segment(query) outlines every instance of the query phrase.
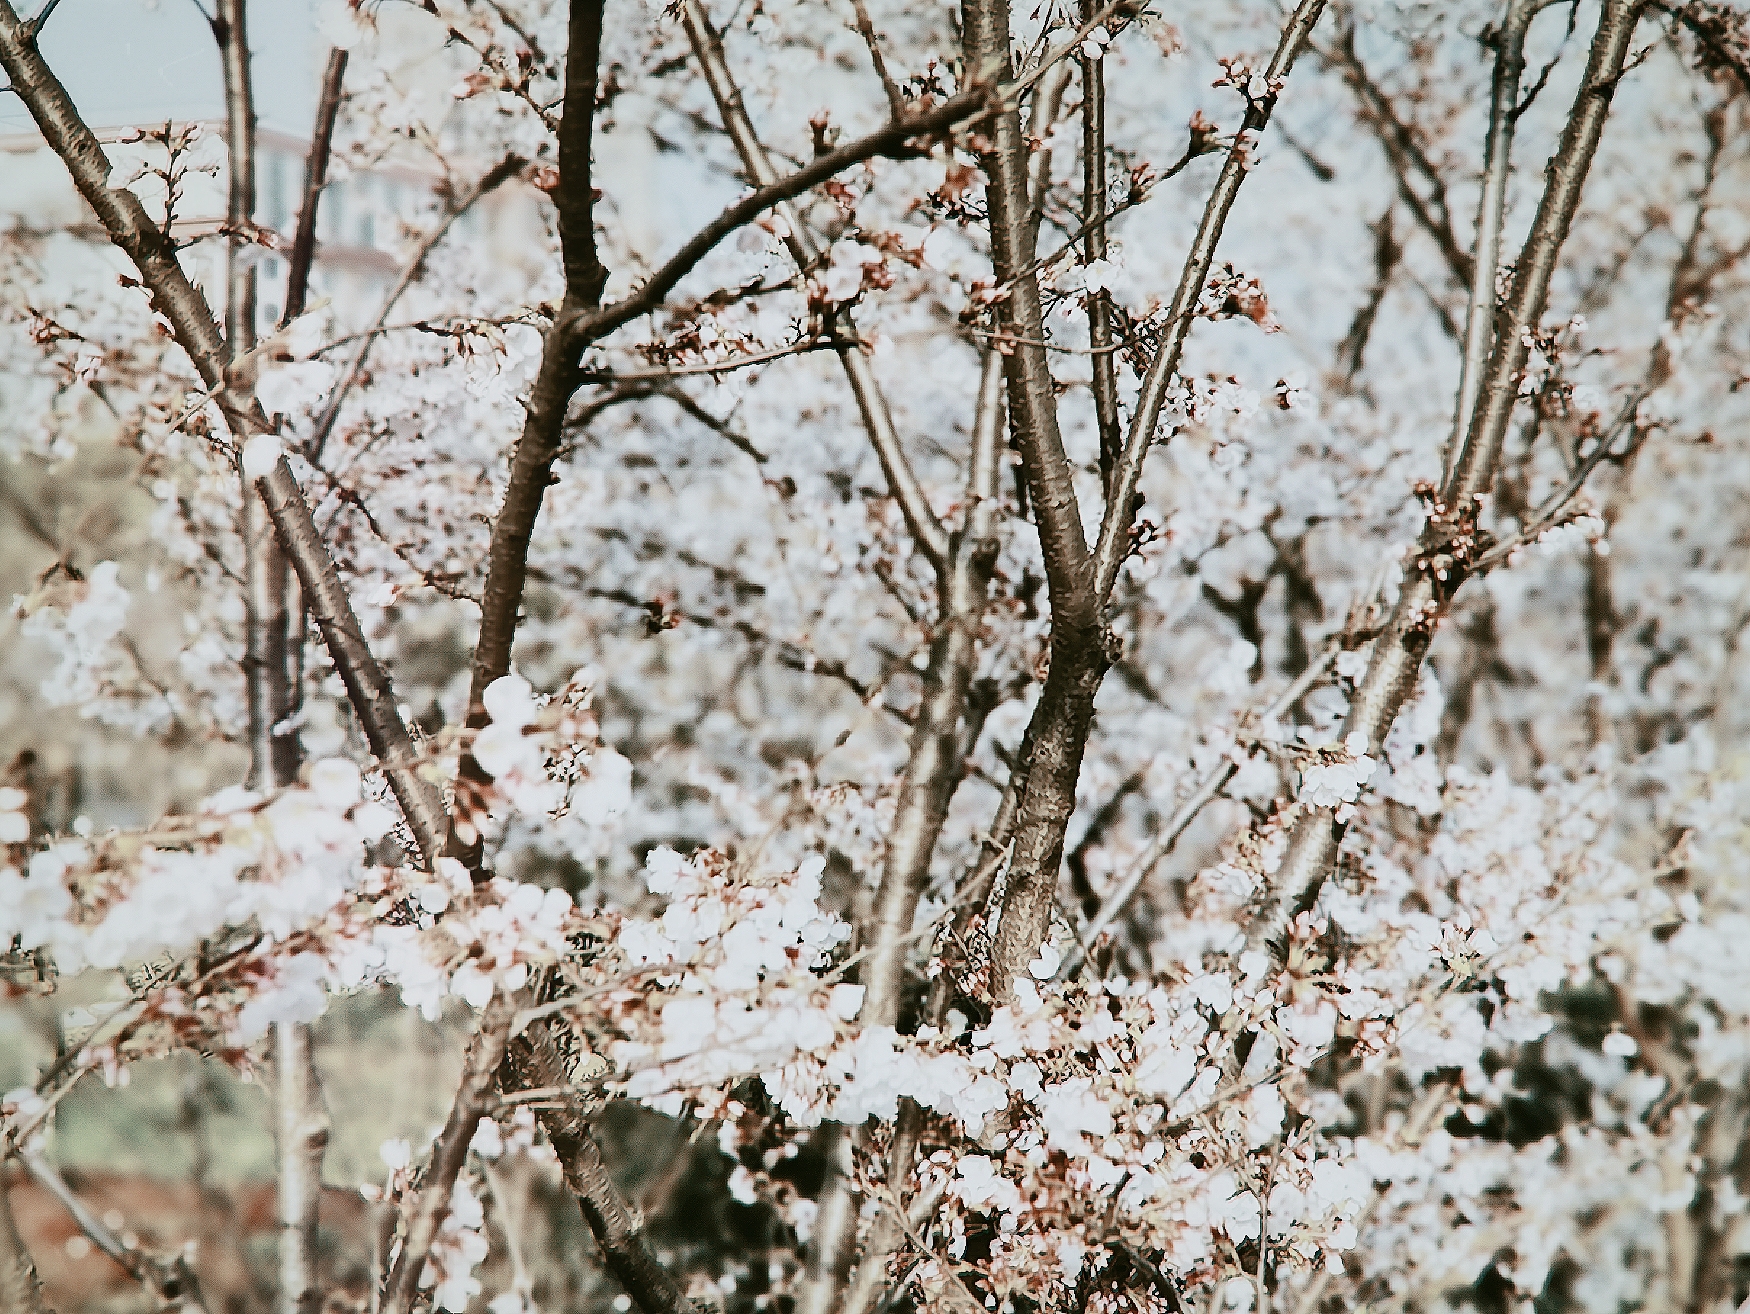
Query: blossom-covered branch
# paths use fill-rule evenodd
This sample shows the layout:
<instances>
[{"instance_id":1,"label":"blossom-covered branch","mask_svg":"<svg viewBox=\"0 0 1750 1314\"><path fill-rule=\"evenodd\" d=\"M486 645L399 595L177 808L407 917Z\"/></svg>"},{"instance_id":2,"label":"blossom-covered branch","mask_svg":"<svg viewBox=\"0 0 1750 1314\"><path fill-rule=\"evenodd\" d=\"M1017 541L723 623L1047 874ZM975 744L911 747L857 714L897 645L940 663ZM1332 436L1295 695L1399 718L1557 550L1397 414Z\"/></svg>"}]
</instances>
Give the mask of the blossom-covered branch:
<instances>
[{"instance_id":1,"label":"blossom-covered branch","mask_svg":"<svg viewBox=\"0 0 1750 1314\"><path fill-rule=\"evenodd\" d=\"M158 312L164 315L206 386L213 390L240 448L266 428L247 391L240 396L227 377L227 347L204 297L185 274L168 235L153 223L132 191L109 186L111 167L102 147L40 55L10 2L0 0L0 65L114 243L134 262ZM245 471L261 495L285 553L297 571L305 597L374 752L381 762L426 860L436 856L444 816L437 790L417 773L417 756L387 677L371 653L332 560L313 523L307 501L275 441L270 449L251 459Z\"/></svg>"},{"instance_id":2,"label":"blossom-covered branch","mask_svg":"<svg viewBox=\"0 0 1750 1314\"><path fill-rule=\"evenodd\" d=\"M1546 173L1547 183L1533 224L1520 253L1509 293L1497 310L1493 350L1477 383L1478 401L1462 446L1452 460L1452 475L1432 501L1428 521L1390 621L1376 642L1365 674L1357 685L1343 729L1366 749L1381 745L1413 689L1437 619L1479 556L1476 516L1479 500L1492 484L1530 349L1530 333L1542 316L1551 278L1570 229L1642 11L1636 0L1605 0L1576 99ZM1285 856L1266 900L1246 933L1253 947L1279 943L1294 915L1311 907L1333 866L1344 827L1327 808L1307 806L1293 827ZM1495 104L1516 103L1517 89L1511 63L1501 73Z\"/></svg>"}]
</instances>

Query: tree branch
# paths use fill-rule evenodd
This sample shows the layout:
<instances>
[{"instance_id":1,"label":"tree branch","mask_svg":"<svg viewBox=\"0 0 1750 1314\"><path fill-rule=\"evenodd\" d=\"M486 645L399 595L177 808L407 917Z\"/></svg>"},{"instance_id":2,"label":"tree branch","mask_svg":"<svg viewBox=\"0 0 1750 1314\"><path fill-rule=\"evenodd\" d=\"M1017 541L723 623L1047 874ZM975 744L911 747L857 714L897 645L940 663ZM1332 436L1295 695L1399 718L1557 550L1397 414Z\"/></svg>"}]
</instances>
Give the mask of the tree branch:
<instances>
[{"instance_id":1,"label":"tree branch","mask_svg":"<svg viewBox=\"0 0 1750 1314\"><path fill-rule=\"evenodd\" d=\"M1093 702L1113 654L1099 618L1128 554L1138 485L1164 402L1207 280L1226 219L1249 168L1258 135L1268 123L1280 87L1324 8L1324 0L1301 0L1286 26L1265 75L1272 90L1252 101L1207 204L1169 312L1157 352L1144 378L1124 447L1112 476L1096 549L1087 567L1091 574L1068 615L1060 611L1056 580L1052 580L1051 666L1022 744L1021 755L1031 769L1020 799L1013 851L990 965L992 997L1007 1002L1016 977L1026 974L1049 933L1067 824L1075 805L1075 790L1093 716ZM1045 549L1049 575L1052 549Z\"/></svg>"},{"instance_id":2,"label":"tree branch","mask_svg":"<svg viewBox=\"0 0 1750 1314\"><path fill-rule=\"evenodd\" d=\"M307 1024L276 1022L274 1028L276 1141L279 1172L277 1189L280 1236L278 1298L278 1314L319 1314L323 1301L318 1268L318 1216L323 1160L330 1133L329 1116L324 1108L311 1031Z\"/></svg>"},{"instance_id":3,"label":"tree branch","mask_svg":"<svg viewBox=\"0 0 1750 1314\"><path fill-rule=\"evenodd\" d=\"M486 1006L470 1044L459 1086L444 1128L434 1146L417 1193L409 1205L401 1250L386 1282L381 1301L381 1314L410 1314L430 1249L449 1210L452 1192L481 1119L493 1104L493 1083L505 1053L511 1024L516 1012L514 997L500 986Z\"/></svg>"},{"instance_id":4,"label":"tree branch","mask_svg":"<svg viewBox=\"0 0 1750 1314\"><path fill-rule=\"evenodd\" d=\"M62 1176L37 1150L25 1149L18 1154L29 1174L65 1208L83 1234L102 1252L168 1308L203 1311L206 1307L195 1276L185 1256L179 1253L168 1257L152 1256L127 1243L93 1213ZM5 1220L0 1220L0 1234L5 1228ZM4 1236L0 1235L0 1249L4 1249Z\"/></svg>"},{"instance_id":5,"label":"tree branch","mask_svg":"<svg viewBox=\"0 0 1750 1314\"><path fill-rule=\"evenodd\" d=\"M101 144L79 116L65 90L24 35L22 23L9 0L0 0L0 61L19 96L115 244L134 261L156 310L164 315L207 388L214 393L238 442L266 426L252 399L233 390L227 377L227 345L201 292L188 279L168 238L151 220L132 191L108 187L110 165ZM355 711L428 862L435 855L442 814L441 800L435 788L415 774L415 754L387 677L369 651L333 562L317 532L296 479L283 458L257 484L334 661L352 697Z\"/></svg>"},{"instance_id":6,"label":"tree branch","mask_svg":"<svg viewBox=\"0 0 1750 1314\"><path fill-rule=\"evenodd\" d=\"M934 567L940 568L948 554L948 536L932 509L900 442L886 400L867 357L858 347L841 347L837 351L891 491L917 545ZM780 179L748 116L741 92L730 73L720 36L711 25L702 0L685 0L681 15L694 52L709 85L727 133L735 144L748 178L759 188L774 186ZM824 254L815 236L792 206L785 204L779 208L788 232L784 240L799 270L815 269ZM834 308L828 331L853 343L857 341L855 324L849 308Z\"/></svg>"},{"instance_id":7,"label":"tree branch","mask_svg":"<svg viewBox=\"0 0 1750 1314\"><path fill-rule=\"evenodd\" d=\"M1529 351L1528 336L1543 314L1551 276L1569 231L1644 7L1640 0L1605 0L1578 91L1556 150L1545 171L1546 184L1533 224L1522 248L1509 295L1496 314L1494 346L1480 381L1478 405L1463 448L1454 460L1452 477L1435 503L1390 621L1376 641L1366 672L1357 685L1340 737L1361 733L1369 751L1378 751L1416 682L1437 621L1475 563L1475 500L1493 481ZM1277 947L1295 915L1312 908L1334 865L1343 830L1331 811L1303 806L1291 830L1284 858L1246 935L1253 948Z\"/></svg>"},{"instance_id":8,"label":"tree branch","mask_svg":"<svg viewBox=\"0 0 1750 1314\"><path fill-rule=\"evenodd\" d=\"M1447 479L1474 414L1482 372L1493 344L1497 276L1513 139L1519 115L1517 97L1525 66L1524 45L1530 22L1549 0L1511 0L1503 27L1496 37L1497 57L1493 75L1489 126L1485 152L1484 181L1480 202L1457 405L1452 436L1445 456L1444 473Z\"/></svg>"},{"instance_id":9,"label":"tree branch","mask_svg":"<svg viewBox=\"0 0 1750 1314\"><path fill-rule=\"evenodd\" d=\"M1106 98L1103 60L1085 55L1081 58L1083 145L1082 221L1085 237L1082 258L1083 266L1104 260L1108 251L1106 223L1108 196L1105 121ZM1102 482L1109 492L1112 476L1121 452L1121 432L1117 398L1116 365L1112 352L1112 304L1110 291L1103 287L1087 296L1090 347L1093 353L1092 385L1099 438ZM1095 11L1095 0L1081 0L1081 16L1085 22Z\"/></svg>"},{"instance_id":10,"label":"tree branch","mask_svg":"<svg viewBox=\"0 0 1750 1314\"><path fill-rule=\"evenodd\" d=\"M867 990L861 1016L869 1026L897 1024L903 995L905 946L912 933L918 901L928 880L930 862L954 792L965 773L959 731L977 655L977 636L982 620L989 582L999 545L994 533L1002 412L1003 354L992 349L985 354L973 431L966 523L939 578L939 611L893 822L889 829L881 880L865 932L872 941L860 977Z\"/></svg>"},{"instance_id":11,"label":"tree branch","mask_svg":"<svg viewBox=\"0 0 1750 1314\"><path fill-rule=\"evenodd\" d=\"M642 1314L685 1314L696 1306L686 1299L674 1280L653 1257L644 1239L641 1220L632 1211L609 1174L593 1132L577 1100L545 1019L533 1021L510 1045L505 1066L506 1088L553 1089L561 1099L536 1111L557 1156L568 1188L578 1197L585 1218L609 1267Z\"/></svg>"},{"instance_id":12,"label":"tree branch","mask_svg":"<svg viewBox=\"0 0 1750 1314\"><path fill-rule=\"evenodd\" d=\"M1183 347L1205 286L1225 224L1240 188L1251 169L1251 155L1274 110L1278 92L1272 91L1249 103L1247 113L1208 200L1163 329L1159 347L1143 381L1102 524L1094 561L1095 589L1103 605L1109 598L1128 548L1129 531L1134 519L1134 496L1168 388L1176 374ZM1324 9L1323 0L1301 0L1284 28L1277 47L1264 75L1272 88L1286 79Z\"/></svg>"},{"instance_id":13,"label":"tree branch","mask_svg":"<svg viewBox=\"0 0 1750 1314\"><path fill-rule=\"evenodd\" d=\"M486 687L509 671L511 651L525 589L529 546L559 446L569 400L580 384L580 346L567 326L575 316L597 309L608 274L599 261L594 235L591 145L605 0L571 0L563 116L559 129L559 184L553 195L558 213L566 286L561 309L544 336L542 359L521 435L514 450L506 492L491 533L479 629L473 658L467 724L475 728L487 723L483 700ZM479 875L485 859L479 836L466 836L451 826L446 849ZM471 753L464 753L459 770L463 781L481 785L488 777Z\"/></svg>"},{"instance_id":14,"label":"tree branch","mask_svg":"<svg viewBox=\"0 0 1750 1314\"><path fill-rule=\"evenodd\" d=\"M321 195L326 183L333 136L341 103L348 53L345 49L332 48L325 68L305 166L303 194L288 262L287 282L281 325L288 324L304 312L315 249L315 234Z\"/></svg>"},{"instance_id":15,"label":"tree branch","mask_svg":"<svg viewBox=\"0 0 1750 1314\"><path fill-rule=\"evenodd\" d=\"M998 282L1008 287L1008 296L997 305L998 325L1019 343L1007 360L1010 429L1019 448L1045 564L1055 633L1060 626L1067 632L1090 632L1097 622L1097 608L1089 587L1092 570L1071 468L1058 427L1054 382L1045 348L1042 306L1037 275L1019 277L1018 272L1035 262L1028 149L1017 109L1005 101L993 116L991 148L983 156L993 269ZM966 68L1011 71L1008 0L970 0L964 7L962 37Z\"/></svg>"},{"instance_id":16,"label":"tree branch","mask_svg":"<svg viewBox=\"0 0 1750 1314\"><path fill-rule=\"evenodd\" d=\"M357 344L306 444L311 463L318 463L337 423L342 404L361 376L375 340L383 331L389 315L406 291L420 275L431 252L443 239L457 220L482 198L519 172L527 162L520 157L509 153L448 205L436 225L422 237L381 304L377 315L370 328L352 336ZM316 215L312 207L309 219L313 230Z\"/></svg>"}]
</instances>

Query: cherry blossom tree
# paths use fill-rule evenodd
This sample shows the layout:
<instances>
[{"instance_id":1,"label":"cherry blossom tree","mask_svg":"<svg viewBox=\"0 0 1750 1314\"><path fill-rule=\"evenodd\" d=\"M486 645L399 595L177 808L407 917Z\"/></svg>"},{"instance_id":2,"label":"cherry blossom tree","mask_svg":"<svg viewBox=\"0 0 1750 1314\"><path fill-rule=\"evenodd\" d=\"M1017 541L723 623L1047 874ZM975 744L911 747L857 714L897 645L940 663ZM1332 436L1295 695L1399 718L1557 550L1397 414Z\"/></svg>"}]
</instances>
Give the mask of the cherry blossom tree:
<instances>
[{"instance_id":1,"label":"cherry blossom tree","mask_svg":"<svg viewBox=\"0 0 1750 1314\"><path fill-rule=\"evenodd\" d=\"M248 771L201 801L130 828L55 827L26 781L0 789L0 939L16 996L88 973L122 974L128 997L5 1105L4 1149L166 1306L199 1307L199 1262L142 1252L83 1206L47 1139L67 1091L190 1048L270 1085L278 1151L279 1309L323 1309L317 1230L326 1124L311 1027L337 995L385 989L429 1020L466 1015L470 1034L448 1118L427 1145L390 1141L372 1197L390 1223L368 1308L521 1311L558 1298L477 1275L513 1164L562 1177L624 1309L1203 1311L1476 1308L1726 1310L1750 1297L1750 1012L1741 639L1750 620L1742 424L1748 35L1734 5L1623 0L958 4L325 0L326 63L295 229L258 223L247 0L218 0L211 22L229 111L221 143L184 124L106 148L77 110L37 38L70 15L0 3L0 64L112 249L22 224L3 234L9 460L53 471L88 396L112 412L152 510L139 560L95 560L73 541L18 605L22 635L52 654L38 697L173 752L234 743ZM760 1238L660 1253L599 1129L634 1103L720 1150L723 1190ZM413 163L440 181L375 305L312 296L318 216L332 177ZM199 239L174 224L181 190L204 167L225 179L226 223ZM43 1309L29 1255L0 1207L0 1278L8 1308ZM469 216L536 215L535 251L462 238ZM133 635L161 607L176 611L174 651L148 662ZM280 322L258 325L264 252L285 254Z\"/></svg>"}]
</instances>

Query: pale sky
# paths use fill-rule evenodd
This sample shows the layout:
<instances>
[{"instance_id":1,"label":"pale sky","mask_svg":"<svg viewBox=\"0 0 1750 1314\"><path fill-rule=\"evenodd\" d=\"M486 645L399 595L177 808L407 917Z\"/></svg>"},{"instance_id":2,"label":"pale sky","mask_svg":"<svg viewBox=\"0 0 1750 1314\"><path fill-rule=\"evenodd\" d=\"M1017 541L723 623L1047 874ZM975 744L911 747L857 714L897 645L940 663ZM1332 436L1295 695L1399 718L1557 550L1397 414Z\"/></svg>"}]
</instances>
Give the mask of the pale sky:
<instances>
[{"instance_id":1,"label":"pale sky","mask_svg":"<svg viewBox=\"0 0 1750 1314\"><path fill-rule=\"evenodd\" d=\"M217 49L202 13L212 7L208 0L62 0L41 37L40 48L89 123L99 129L166 120L223 119L222 71ZM323 56L313 19L314 0L249 0L247 21L260 126L307 138ZM30 118L17 97L0 93L0 136L34 130ZM42 0L24 0L16 6L24 13L35 13Z\"/></svg>"}]
</instances>

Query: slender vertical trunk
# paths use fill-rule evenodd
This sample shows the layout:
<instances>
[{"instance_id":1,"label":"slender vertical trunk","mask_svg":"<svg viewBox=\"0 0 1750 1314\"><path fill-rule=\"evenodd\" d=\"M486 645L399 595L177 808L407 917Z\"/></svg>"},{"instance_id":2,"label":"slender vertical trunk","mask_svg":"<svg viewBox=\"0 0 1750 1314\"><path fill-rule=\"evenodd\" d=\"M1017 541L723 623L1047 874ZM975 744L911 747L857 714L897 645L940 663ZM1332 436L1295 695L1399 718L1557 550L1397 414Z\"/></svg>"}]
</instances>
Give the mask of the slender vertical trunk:
<instances>
[{"instance_id":1,"label":"slender vertical trunk","mask_svg":"<svg viewBox=\"0 0 1750 1314\"><path fill-rule=\"evenodd\" d=\"M297 744L289 734L274 732L291 715L291 695L287 686L288 606L289 572L259 494L243 476L239 530L245 555L244 586L246 643L244 669L249 716L250 786L268 791L295 779ZM256 346L257 278L256 246L250 236L256 211L256 124L246 18L247 0L220 0L212 26L220 50L226 99L227 189L227 261L225 329L227 364L232 367Z\"/></svg>"},{"instance_id":2,"label":"slender vertical trunk","mask_svg":"<svg viewBox=\"0 0 1750 1314\"><path fill-rule=\"evenodd\" d=\"M323 1300L318 1269L318 1210L324 1153L329 1137L329 1124L315 1067L313 1038L308 1025L281 1022L274 1027L276 1140L278 1153L278 1203L280 1236L278 1314L318 1314Z\"/></svg>"},{"instance_id":3,"label":"slender vertical trunk","mask_svg":"<svg viewBox=\"0 0 1750 1314\"><path fill-rule=\"evenodd\" d=\"M1108 252L1106 224L1107 191L1104 60L1084 55L1081 60L1083 140L1083 223L1086 228L1082 261L1084 266L1106 259ZM1111 294L1103 287L1086 295L1096 417L1099 435L1102 483L1109 489L1122 447L1113 343ZM1091 21L1097 11L1097 0L1081 0L1080 13L1083 23Z\"/></svg>"},{"instance_id":4,"label":"slender vertical trunk","mask_svg":"<svg viewBox=\"0 0 1750 1314\"><path fill-rule=\"evenodd\" d=\"M250 787L266 792L295 782L298 767L298 741L289 724L295 700L290 653L290 572L260 491L243 475L239 531L244 545L245 676L249 722ZM276 1060L276 1135L278 1155L279 1314L317 1314L323 1301L317 1269L318 1213L322 1160L328 1134L307 1025L279 1022L274 1028ZM228 229L225 341L229 368L256 346L257 267L252 237L256 206L256 130L247 24L247 0L219 0L213 25L222 60L227 111Z\"/></svg>"}]
</instances>

